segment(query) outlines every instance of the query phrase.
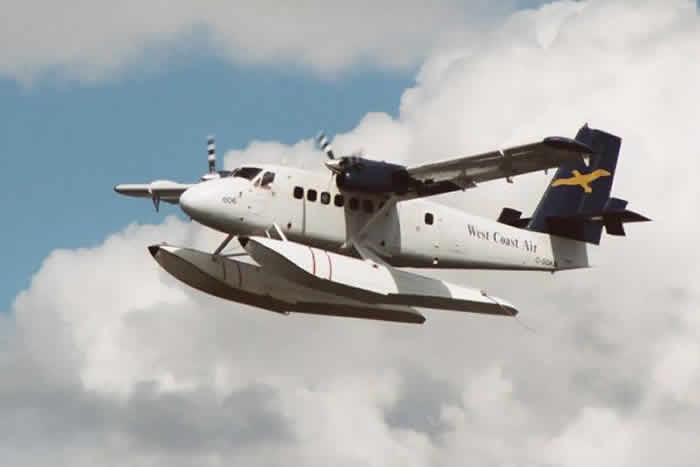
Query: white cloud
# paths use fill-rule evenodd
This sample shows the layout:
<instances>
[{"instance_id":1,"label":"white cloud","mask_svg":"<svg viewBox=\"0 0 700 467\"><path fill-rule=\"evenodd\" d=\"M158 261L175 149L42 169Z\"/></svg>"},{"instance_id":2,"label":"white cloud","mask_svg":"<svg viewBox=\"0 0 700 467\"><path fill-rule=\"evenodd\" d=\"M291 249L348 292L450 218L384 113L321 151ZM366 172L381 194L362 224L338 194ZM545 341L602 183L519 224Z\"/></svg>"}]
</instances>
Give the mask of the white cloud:
<instances>
[{"instance_id":1,"label":"white cloud","mask_svg":"<svg viewBox=\"0 0 700 467\"><path fill-rule=\"evenodd\" d=\"M243 1L231 2L222 0L151 2L129 0L120 2L71 0L59 3L43 0L5 0L0 21L0 74L26 82L36 79L42 72L56 72L69 78L88 81L102 79L129 68L151 69L169 55L181 55L204 50L236 63L302 67L324 74L340 72L353 65L364 64L385 69L402 69L415 66L437 46L454 41L464 36L465 27L483 24L514 9L514 2L510 0L496 4L484 0L424 2L420 1L346 2L309 1L299 2Z\"/></svg>"},{"instance_id":2,"label":"white cloud","mask_svg":"<svg viewBox=\"0 0 700 467\"><path fill-rule=\"evenodd\" d=\"M630 450L630 432L619 419L614 411L591 408L586 408L578 418L558 437L553 440L548 448L551 455L552 464L570 467L583 467L593 465L612 467L627 465L627 454Z\"/></svg>"},{"instance_id":3,"label":"white cloud","mask_svg":"<svg viewBox=\"0 0 700 467\"><path fill-rule=\"evenodd\" d=\"M11 435L0 443L0 458L19 465L88 465L103 464L140 465L411 465L578 466L585 462L614 466L694 465L698 457L700 369L695 342L700 341L697 276L700 253L695 246L698 226L691 213L700 196L691 176L699 170L694 129L700 118L700 94L693 92L700 76L696 55L700 26L691 2L621 2L555 3L536 12L519 13L478 41L433 54L420 71L417 86L404 94L399 118L370 113L353 131L335 138L337 152L364 151L386 158L413 162L472 152L554 134L571 135L583 121L624 136L615 192L656 222L630 227L628 239L605 238L595 255L596 269L554 275L496 272L441 272L455 281L483 286L521 306L521 319L537 330L533 334L508 319L430 311L423 327L304 316L284 317L204 296L160 271L144 248L160 239L211 249L219 237L194 225L170 219L158 226L131 226L94 249L54 252L15 303L12 316L0 322L0 431ZM494 216L503 204L530 210L548 178L534 175L516 179L514 186L496 182L444 199L469 211ZM323 160L307 140L291 146L259 141L226 156L229 167L246 160Z\"/></svg>"}]
</instances>

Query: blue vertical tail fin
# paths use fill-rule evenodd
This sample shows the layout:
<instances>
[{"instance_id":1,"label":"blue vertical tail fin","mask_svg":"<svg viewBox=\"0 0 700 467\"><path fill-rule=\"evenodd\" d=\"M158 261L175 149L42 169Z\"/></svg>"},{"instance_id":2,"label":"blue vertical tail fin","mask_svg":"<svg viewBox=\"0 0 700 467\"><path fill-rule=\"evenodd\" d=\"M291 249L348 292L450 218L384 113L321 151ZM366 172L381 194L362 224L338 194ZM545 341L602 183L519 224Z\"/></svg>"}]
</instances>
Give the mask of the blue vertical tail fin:
<instances>
[{"instance_id":1,"label":"blue vertical tail fin","mask_svg":"<svg viewBox=\"0 0 700 467\"><path fill-rule=\"evenodd\" d=\"M624 235L623 223L650 220L626 209L627 202L610 196L621 145L621 138L603 131L589 128L586 123L578 132L575 139L587 145L594 150L587 167L582 161L561 166L557 171L525 228L531 230L560 236L595 244L599 244L604 226L610 235Z\"/></svg>"}]
</instances>

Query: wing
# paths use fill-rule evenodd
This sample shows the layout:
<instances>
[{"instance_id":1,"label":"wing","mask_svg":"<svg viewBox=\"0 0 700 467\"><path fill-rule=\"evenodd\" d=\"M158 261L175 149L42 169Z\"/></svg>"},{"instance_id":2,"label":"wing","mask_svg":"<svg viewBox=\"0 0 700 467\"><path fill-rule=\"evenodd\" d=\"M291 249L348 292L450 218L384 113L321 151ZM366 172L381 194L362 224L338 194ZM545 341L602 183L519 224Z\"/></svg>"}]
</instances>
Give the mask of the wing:
<instances>
[{"instance_id":1,"label":"wing","mask_svg":"<svg viewBox=\"0 0 700 467\"><path fill-rule=\"evenodd\" d=\"M175 182L164 180L160 180L147 184L120 184L115 186L114 189L117 193L128 196L158 200L167 202L173 204L177 204L182 193L192 186L192 184L182 184Z\"/></svg>"},{"instance_id":2,"label":"wing","mask_svg":"<svg viewBox=\"0 0 700 467\"><path fill-rule=\"evenodd\" d=\"M506 178L509 182L512 176L553 168L576 161L586 160L594 151L584 144L575 140L563 137L547 137L543 141L475 155L457 158L410 167L405 169L414 185L416 197L427 196L474 187L479 183L495 179Z\"/></svg>"}]
</instances>

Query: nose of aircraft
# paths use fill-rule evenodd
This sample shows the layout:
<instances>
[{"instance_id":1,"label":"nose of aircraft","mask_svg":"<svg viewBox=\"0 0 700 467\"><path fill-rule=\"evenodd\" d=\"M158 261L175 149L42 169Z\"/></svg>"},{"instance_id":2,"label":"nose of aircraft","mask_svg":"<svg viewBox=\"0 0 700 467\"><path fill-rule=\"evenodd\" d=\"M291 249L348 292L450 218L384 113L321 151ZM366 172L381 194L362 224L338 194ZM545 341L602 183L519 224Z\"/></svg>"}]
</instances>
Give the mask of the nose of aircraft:
<instances>
[{"instance_id":1,"label":"nose of aircraft","mask_svg":"<svg viewBox=\"0 0 700 467\"><path fill-rule=\"evenodd\" d=\"M201 224L223 232L229 232L235 227L236 218L240 217L234 199L234 193L240 192L242 188L237 185L235 180L225 178L198 183L189 188L180 196L179 203L182 210L191 218Z\"/></svg>"},{"instance_id":2,"label":"nose of aircraft","mask_svg":"<svg viewBox=\"0 0 700 467\"><path fill-rule=\"evenodd\" d=\"M180 196L179 203L182 210L190 217L195 220L199 220L207 216L208 206L211 202L208 190L203 186L207 183L202 183L189 188Z\"/></svg>"}]
</instances>

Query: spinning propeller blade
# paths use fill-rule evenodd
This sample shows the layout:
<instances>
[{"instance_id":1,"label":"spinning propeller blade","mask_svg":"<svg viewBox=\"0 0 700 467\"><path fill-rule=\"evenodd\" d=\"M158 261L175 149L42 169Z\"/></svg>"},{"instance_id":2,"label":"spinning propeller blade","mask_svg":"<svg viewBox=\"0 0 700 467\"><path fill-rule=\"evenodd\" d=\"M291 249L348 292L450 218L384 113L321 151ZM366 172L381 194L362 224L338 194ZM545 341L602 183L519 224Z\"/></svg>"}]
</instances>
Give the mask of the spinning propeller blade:
<instances>
[{"instance_id":1,"label":"spinning propeller blade","mask_svg":"<svg viewBox=\"0 0 700 467\"><path fill-rule=\"evenodd\" d=\"M322 130L318 135L317 138L318 143L321 149L325 152L327 156L330 160L334 160L335 156L333 152L332 147L325 134Z\"/></svg>"},{"instance_id":2,"label":"spinning propeller blade","mask_svg":"<svg viewBox=\"0 0 700 467\"><path fill-rule=\"evenodd\" d=\"M216 157L215 140L213 136L209 136L207 139L208 163L208 172L213 174L216 170Z\"/></svg>"}]
</instances>

